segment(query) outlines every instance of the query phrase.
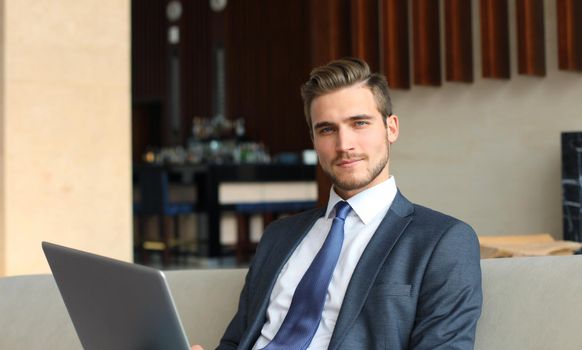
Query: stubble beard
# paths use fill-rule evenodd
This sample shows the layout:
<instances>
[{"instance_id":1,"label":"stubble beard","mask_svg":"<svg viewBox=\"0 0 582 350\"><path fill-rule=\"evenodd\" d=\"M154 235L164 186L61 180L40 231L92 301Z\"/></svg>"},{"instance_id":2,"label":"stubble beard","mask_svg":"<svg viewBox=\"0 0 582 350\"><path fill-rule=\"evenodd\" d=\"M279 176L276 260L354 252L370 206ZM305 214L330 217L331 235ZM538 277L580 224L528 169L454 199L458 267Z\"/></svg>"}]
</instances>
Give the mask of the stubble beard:
<instances>
[{"instance_id":1,"label":"stubble beard","mask_svg":"<svg viewBox=\"0 0 582 350\"><path fill-rule=\"evenodd\" d=\"M350 174L347 174L343 176L339 176L331 169L322 168L324 171L331 179L335 187L343 191L352 191L364 188L377 178L388 164L390 151L389 148L389 144L387 143L387 150L383 157L370 169L366 169L367 173L363 178L358 178ZM350 156L351 157L360 157L360 155ZM363 155L365 160L369 157ZM338 158L342 158L340 155Z\"/></svg>"}]
</instances>

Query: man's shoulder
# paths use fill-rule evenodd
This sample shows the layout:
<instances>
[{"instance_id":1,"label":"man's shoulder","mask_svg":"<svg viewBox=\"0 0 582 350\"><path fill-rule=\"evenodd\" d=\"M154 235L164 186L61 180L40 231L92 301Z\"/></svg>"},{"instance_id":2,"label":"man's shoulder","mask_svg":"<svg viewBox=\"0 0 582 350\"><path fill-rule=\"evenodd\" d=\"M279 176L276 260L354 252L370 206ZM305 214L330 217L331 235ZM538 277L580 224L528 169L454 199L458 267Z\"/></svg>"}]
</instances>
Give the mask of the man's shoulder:
<instances>
[{"instance_id":1,"label":"man's shoulder","mask_svg":"<svg viewBox=\"0 0 582 350\"><path fill-rule=\"evenodd\" d=\"M421 205L414 204L414 217L413 221L414 231L421 232L425 238L431 237L436 242L444 240L465 241L472 245L478 244L477 235L473 228L465 222L455 217Z\"/></svg>"},{"instance_id":2,"label":"man's shoulder","mask_svg":"<svg viewBox=\"0 0 582 350\"><path fill-rule=\"evenodd\" d=\"M447 232L453 231L464 236L472 236L476 237L476 233L470 225L459 219L450 215L428 207L415 203L410 202L405 197L401 195L401 199L409 204L411 209L410 212L412 215L411 227L413 231L420 231L423 236L432 236L437 239Z\"/></svg>"},{"instance_id":3,"label":"man's shoulder","mask_svg":"<svg viewBox=\"0 0 582 350\"><path fill-rule=\"evenodd\" d=\"M280 227L287 227L290 225L297 223L301 223L307 221L314 221L318 218L322 216L325 212L323 208L315 208L303 212L282 217L272 222L269 226Z\"/></svg>"},{"instance_id":4,"label":"man's shoulder","mask_svg":"<svg viewBox=\"0 0 582 350\"><path fill-rule=\"evenodd\" d=\"M295 230L300 227L315 223L315 221L325 213L324 208L315 208L300 213L287 216L278 219L270 223L265 229L261 241L267 241L271 239L277 240L277 236L286 234L290 230Z\"/></svg>"},{"instance_id":5,"label":"man's shoulder","mask_svg":"<svg viewBox=\"0 0 582 350\"><path fill-rule=\"evenodd\" d=\"M409 215L413 216L415 222L427 222L436 225L450 225L464 223L460 220L452 216L425 206L412 202L399 191L398 192L390 209L392 211L398 215L404 217Z\"/></svg>"},{"instance_id":6,"label":"man's shoulder","mask_svg":"<svg viewBox=\"0 0 582 350\"><path fill-rule=\"evenodd\" d=\"M462 220L445 213L417 204L413 204L415 218L418 220L422 220L432 222L436 224L450 225L460 223L466 224Z\"/></svg>"}]
</instances>

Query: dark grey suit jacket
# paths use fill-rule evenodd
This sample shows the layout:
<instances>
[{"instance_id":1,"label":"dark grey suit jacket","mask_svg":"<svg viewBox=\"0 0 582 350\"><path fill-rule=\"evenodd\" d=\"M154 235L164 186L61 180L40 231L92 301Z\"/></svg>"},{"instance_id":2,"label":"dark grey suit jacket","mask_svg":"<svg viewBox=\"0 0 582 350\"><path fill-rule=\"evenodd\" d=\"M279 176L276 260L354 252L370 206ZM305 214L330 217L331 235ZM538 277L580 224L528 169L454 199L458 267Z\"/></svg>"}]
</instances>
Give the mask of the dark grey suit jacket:
<instances>
[{"instance_id":1,"label":"dark grey suit jacket","mask_svg":"<svg viewBox=\"0 0 582 350\"><path fill-rule=\"evenodd\" d=\"M398 192L392 205L365 250L349 283L328 349L473 349L476 325L481 312L482 299L479 245L476 235L470 226L456 219L418 205L414 205ZM325 209L317 209L276 221L266 229L250 268L239 300L239 309L224 334L218 349L251 349L256 341L265 322L266 311L272 289L281 269L296 247L318 218L325 214Z\"/></svg>"}]
</instances>

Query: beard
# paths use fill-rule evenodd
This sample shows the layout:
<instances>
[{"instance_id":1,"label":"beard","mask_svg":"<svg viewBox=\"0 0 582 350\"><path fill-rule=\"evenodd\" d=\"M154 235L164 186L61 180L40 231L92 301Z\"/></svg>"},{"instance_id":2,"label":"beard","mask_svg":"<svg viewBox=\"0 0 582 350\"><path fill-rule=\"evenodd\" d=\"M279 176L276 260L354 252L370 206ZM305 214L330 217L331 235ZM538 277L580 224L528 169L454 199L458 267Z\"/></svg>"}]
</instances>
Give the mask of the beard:
<instances>
[{"instance_id":1,"label":"beard","mask_svg":"<svg viewBox=\"0 0 582 350\"><path fill-rule=\"evenodd\" d=\"M365 169L365 175L359 177L352 174L347 174L339 175L333 171L333 165L330 168L322 167L324 171L331 179L334 186L343 191L351 191L364 188L367 186L378 177L388 164L389 158L389 145L387 142L387 149L383 156L374 164L370 164L370 168ZM342 159L349 159L353 158L370 159L364 154L345 154L337 157L332 164L336 163Z\"/></svg>"}]
</instances>

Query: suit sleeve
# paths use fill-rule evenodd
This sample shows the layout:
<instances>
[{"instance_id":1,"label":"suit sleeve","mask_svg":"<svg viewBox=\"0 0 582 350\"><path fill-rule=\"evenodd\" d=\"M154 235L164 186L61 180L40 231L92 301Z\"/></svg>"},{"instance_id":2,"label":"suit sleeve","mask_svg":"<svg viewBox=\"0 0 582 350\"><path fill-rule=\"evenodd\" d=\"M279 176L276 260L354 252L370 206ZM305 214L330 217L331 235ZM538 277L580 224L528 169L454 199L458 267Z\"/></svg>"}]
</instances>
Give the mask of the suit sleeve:
<instances>
[{"instance_id":1,"label":"suit sleeve","mask_svg":"<svg viewBox=\"0 0 582 350\"><path fill-rule=\"evenodd\" d=\"M477 322L481 314L482 300L481 275L479 245L477 237L471 227L461 222L456 222L442 235L433 252L424 275L420 289L415 324L410 341L410 349L420 350L425 349L473 349Z\"/></svg>"}]
</instances>

